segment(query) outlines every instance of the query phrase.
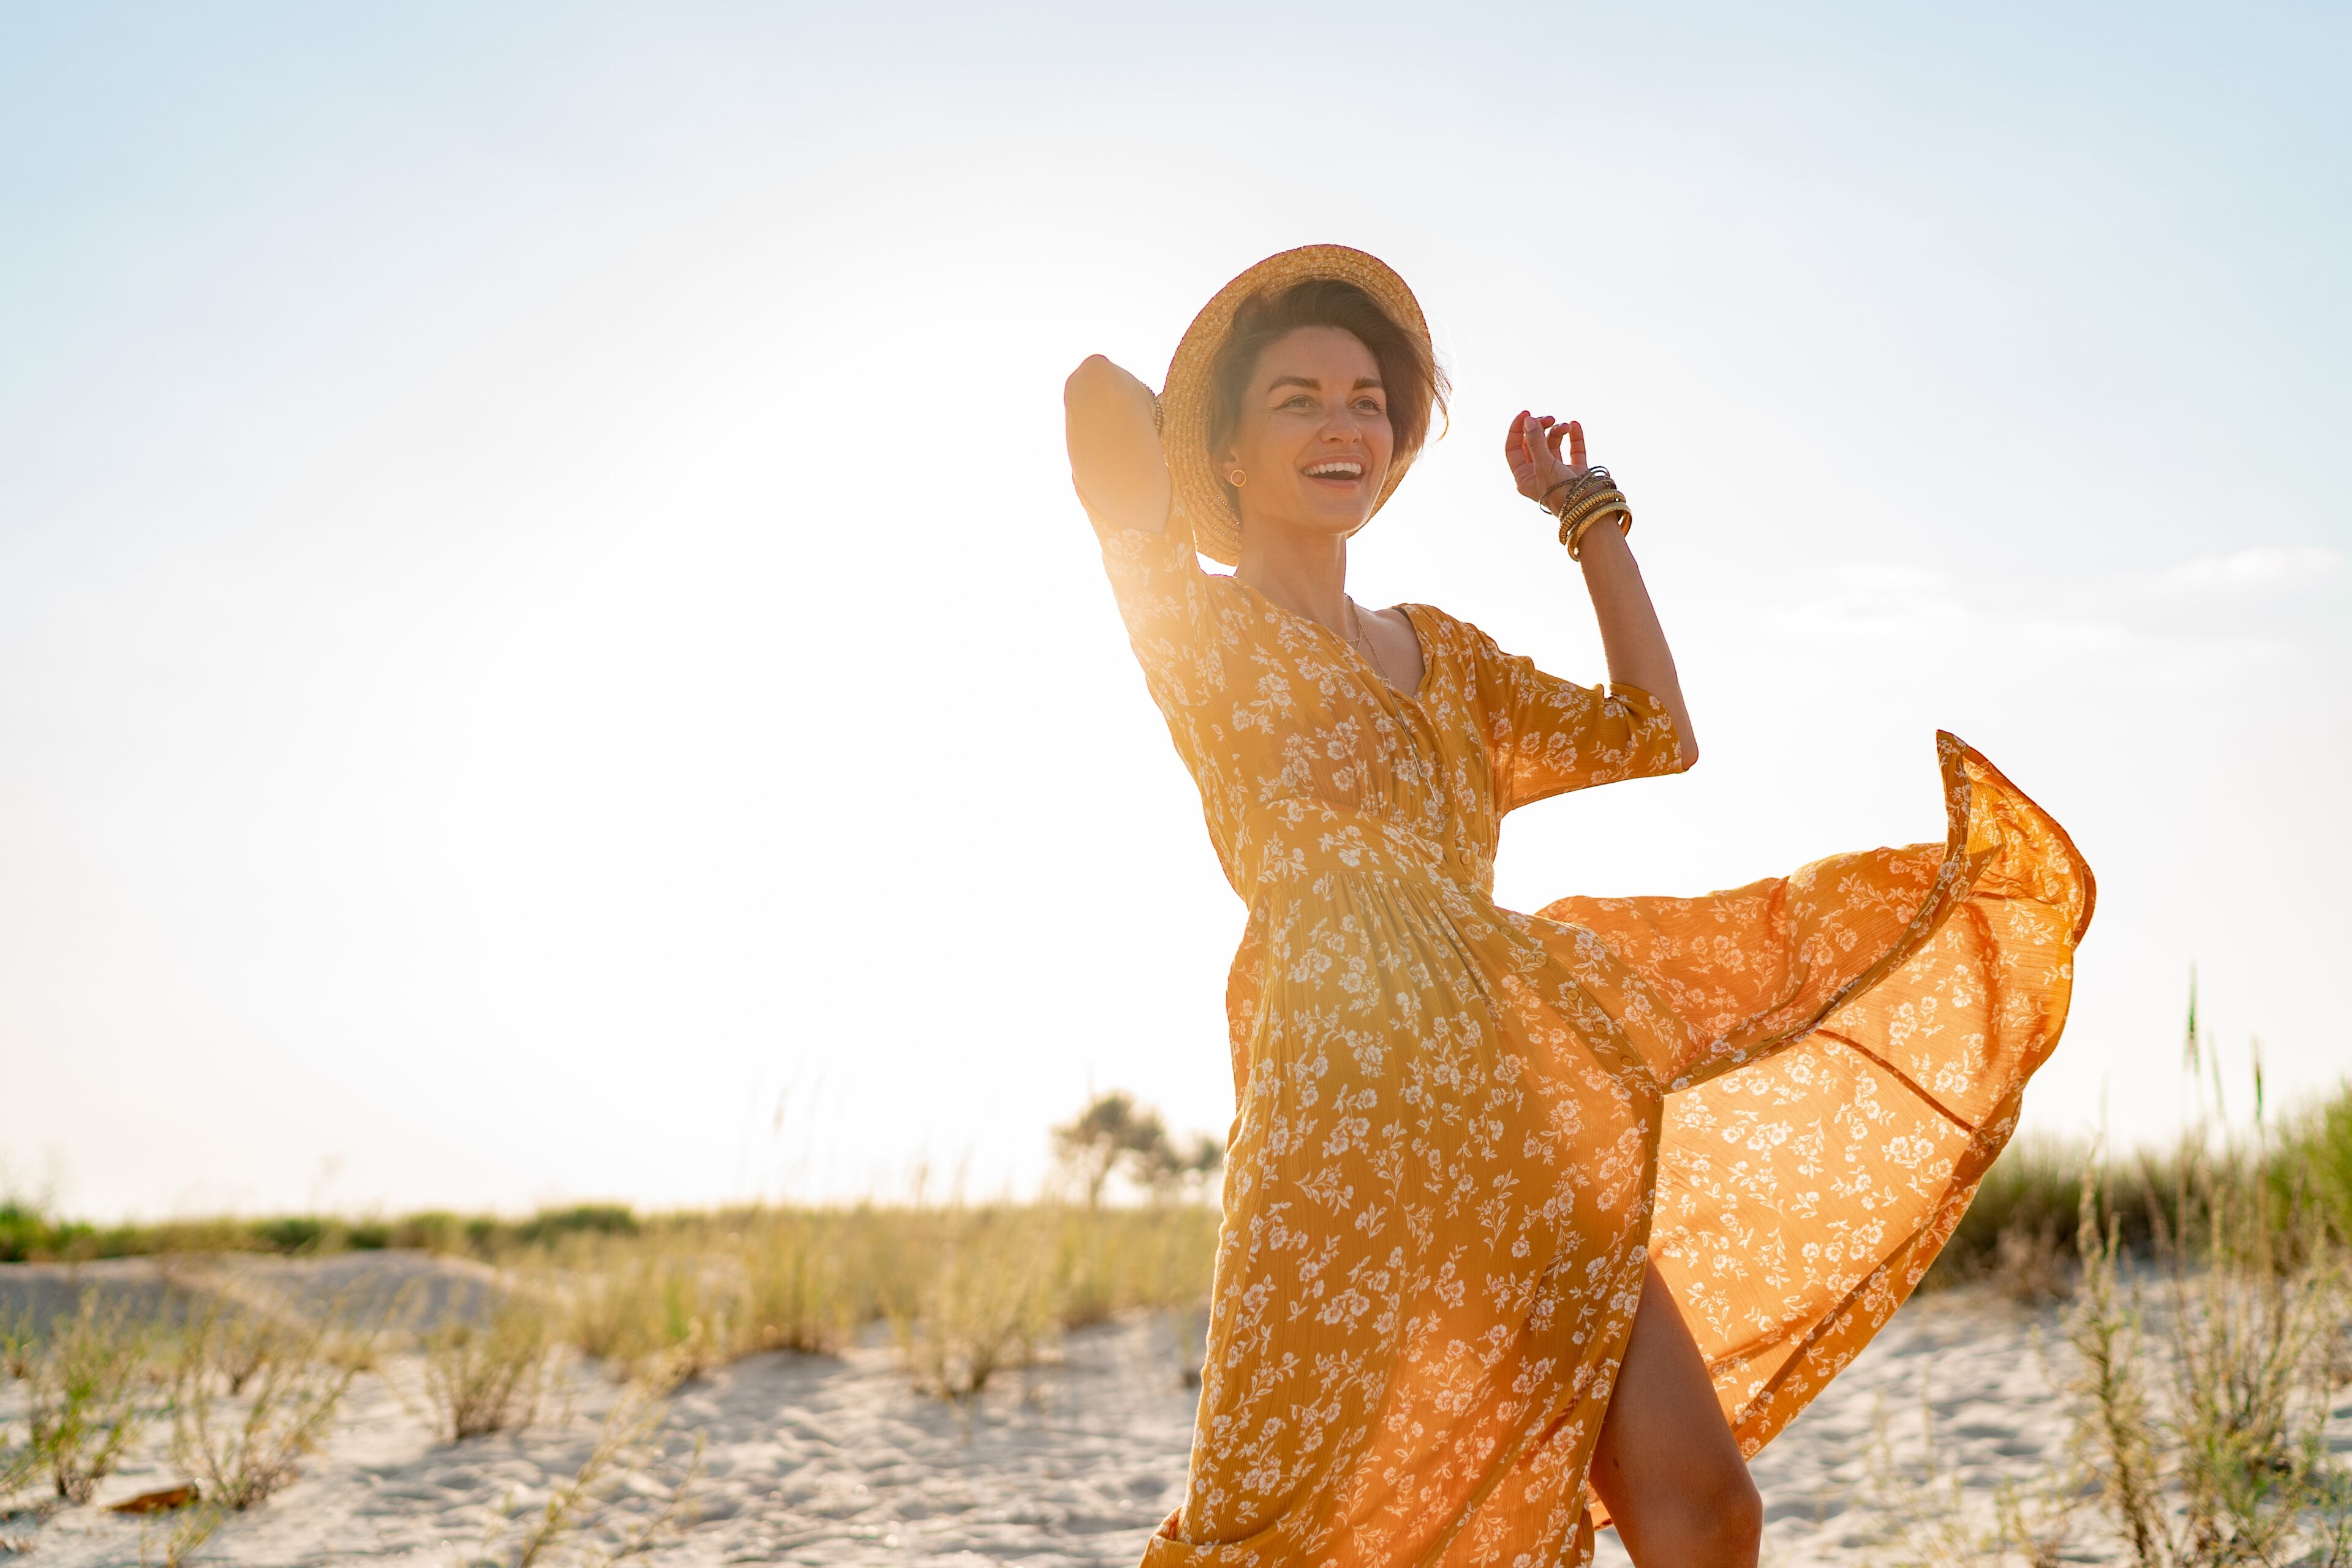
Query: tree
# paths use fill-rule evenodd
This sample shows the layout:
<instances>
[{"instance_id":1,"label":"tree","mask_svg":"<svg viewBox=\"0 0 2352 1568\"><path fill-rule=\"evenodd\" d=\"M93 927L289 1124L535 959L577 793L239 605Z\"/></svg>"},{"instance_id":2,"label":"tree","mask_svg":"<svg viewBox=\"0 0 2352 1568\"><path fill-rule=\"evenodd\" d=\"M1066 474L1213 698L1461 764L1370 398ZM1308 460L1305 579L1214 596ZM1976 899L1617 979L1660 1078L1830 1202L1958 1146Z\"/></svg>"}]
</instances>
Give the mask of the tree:
<instances>
[{"instance_id":1,"label":"tree","mask_svg":"<svg viewBox=\"0 0 2352 1568\"><path fill-rule=\"evenodd\" d=\"M1053 1129L1056 1157L1077 1175L1090 1207L1098 1206L1103 1189L1120 1163L1149 1169L1168 1147L1166 1129L1157 1113L1140 1107L1130 1094L1117 1089L1093 1097L1073 1121Z\"/></svg>"},{"instance_id":2,"label":"tree","mask_svg":"<svg viewBox=\"0 0 2352 1568\"><path fill-rule=\"evenodd\" d=\"M1138 1160L1142 1168L1133 1173L1158 1195L1166 1197L1179 1188L1202 1184L1222 1168L1225 1152L1223 1141L1205 1133L1193 1135L1181 1153L1163 1140L1157 1149Z\"/></svg>"}]
</instances>

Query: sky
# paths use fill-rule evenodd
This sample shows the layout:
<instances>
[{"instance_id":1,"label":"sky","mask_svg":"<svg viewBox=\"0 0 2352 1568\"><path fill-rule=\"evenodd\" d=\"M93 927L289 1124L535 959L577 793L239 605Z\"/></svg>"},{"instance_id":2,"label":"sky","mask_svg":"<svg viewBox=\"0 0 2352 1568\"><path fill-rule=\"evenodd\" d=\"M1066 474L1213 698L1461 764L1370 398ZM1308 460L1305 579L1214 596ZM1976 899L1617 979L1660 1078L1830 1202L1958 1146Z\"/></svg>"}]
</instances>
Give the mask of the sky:
<instances>
[{"instance_id":1,"label":"sky","mask_svg":"<svg viewBox=\"0 0 2352 1568\"><path fill-rule=\"evenodd\" d=\"M1415 287L1457 388L1450 427L1352 552L1356 597L1437 603L1566 677L1603 675L1581 586L1496 450L1519 407L1578 417L1635 501L1634 543L1676 652L1706 757L1691 774L1552 800L1506 825L1498 899L1727 888L1835 851L1942 837L1933 732L1967 738L2069 827L2100 879L2070 1027L2025 1101L2028 1126L2057 1136L2168 1137L2183 1111L2181 1025L2191 973L2232 1094L2260 1050L2273 1106L2323 1091L2352 1068L2344 1014L2352 751L2352 14L2327 6L948 6L84 5L0 10L0 1183L87 1215L725 1202L1035 1190L1055 1123L1097 1089L1129 1089L1182 1129L1223 1130L1231 1112L1222 982L1244 912L1216 870L1193 795L1129 658L1060 446L1060 378L1096 351L1157 382L1191 313L1257 258L1318 240L1370 248Z\"/></svg>"}]
</instances>

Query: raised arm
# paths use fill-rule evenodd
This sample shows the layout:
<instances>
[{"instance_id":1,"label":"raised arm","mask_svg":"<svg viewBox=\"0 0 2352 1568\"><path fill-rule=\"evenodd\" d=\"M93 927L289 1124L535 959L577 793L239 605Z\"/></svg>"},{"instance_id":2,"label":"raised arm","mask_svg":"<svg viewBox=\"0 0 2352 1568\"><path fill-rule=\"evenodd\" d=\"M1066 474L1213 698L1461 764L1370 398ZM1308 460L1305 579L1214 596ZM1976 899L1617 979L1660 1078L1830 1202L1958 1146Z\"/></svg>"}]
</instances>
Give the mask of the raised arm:
<instances>
[{"instance_id":1,"label":"raised arm","mask_svg":"<svg viewBox=\"0 0 2352 1568\"><path fill-rule=\"evenodd\" d=\"M1171 486L1155 427L1152 394L1141 381L1099 354L1086 359L1067 379L1065 388L1066 436L1074 482L1083 500L1099 519L1148 534L1163 531L1170 512Z\"/></svg>"},{"instance_id":2,"label":"raised arm","mask_svg":"<svg viewBox=\"0 0 2352 1568\"><path fill-rule=\"evenodd\" d=\"M1610 680L1641 689L1658 700L1674 721L1681 766L1688 769L1698 758L1697 744L1671 650L1626 538L1613 522L1604 521L1584 532L1580 547L1580 562L1603 643ZM1559 426L1550 417L1523 413L1511 422L1505 451L1520 491L1534 500L1583 472L1588 465L1584 435L1576 420Z\"/></svg>"}]
</instances>

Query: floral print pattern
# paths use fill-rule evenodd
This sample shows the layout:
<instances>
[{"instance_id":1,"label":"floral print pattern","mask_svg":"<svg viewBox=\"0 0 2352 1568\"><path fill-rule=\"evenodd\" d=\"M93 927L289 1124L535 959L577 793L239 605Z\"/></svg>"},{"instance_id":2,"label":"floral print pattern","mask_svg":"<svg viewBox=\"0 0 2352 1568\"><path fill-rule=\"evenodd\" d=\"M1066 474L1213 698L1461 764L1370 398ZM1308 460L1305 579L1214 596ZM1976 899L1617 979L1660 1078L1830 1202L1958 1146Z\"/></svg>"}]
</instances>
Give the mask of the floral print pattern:
<instances>
[{"instance_id":1,"label":"floral print pattern","mask_svg":"<svg viewBox=\"0 0 2352 1568\"><path fill-rule=\"evenodd\" d=\"M1181 514L1160 534L1096 524L1134 653L1200 794L1212 842L1249 916L1226 995L1235 1102L1198 1427L1186 1497L1147 1549L1146 1568L1584 1563L1601 1514L1584 1480L1647 1264L1654 1258L1685 1311L1742 1447L1754 1453L1858 1350L1916 1285L2014 1126L2022 1084L2057 1042L2093 881L2063 832L1971 750L1941 735L1948 843L1834 857L1782 878L1696 899L1561 900L1530 917L1492 903L1493 866L1503 814L1564 791L1677 770L1673 723L1647 693L1559 681L1436 608L1405 606L1425 658L1420 690L1397 692L1339 636L1200 565Z\"/></svg>"}]
</instances>

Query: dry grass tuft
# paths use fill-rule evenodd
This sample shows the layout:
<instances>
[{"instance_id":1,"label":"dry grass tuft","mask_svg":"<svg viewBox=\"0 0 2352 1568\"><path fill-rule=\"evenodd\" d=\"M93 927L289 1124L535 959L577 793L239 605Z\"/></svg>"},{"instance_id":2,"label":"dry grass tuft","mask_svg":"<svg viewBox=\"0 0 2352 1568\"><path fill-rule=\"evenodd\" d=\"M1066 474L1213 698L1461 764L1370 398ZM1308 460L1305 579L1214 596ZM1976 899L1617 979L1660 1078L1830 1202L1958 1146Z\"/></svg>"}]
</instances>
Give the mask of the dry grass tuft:
<instances>
[{"instance_id":1,"label":"dry grass tuft","mask_svg":"<svg viewBox=\"0 0 2352 1568\"><path fill-rule=\"evenodd\" d=\"M53 1487L56 1499L77 1505L88 1502L146 1421L140 1405L152 1331L150 1324L133 1321L125 1307L102 1305L95 1291L87 1291L72 1317L53 1321L37 1339L28 1330L19 1357L29 1389L28 1441L0 1458L0 1496L10 1495L43 1479Z\"/></svg>"},{"instance_id":2,"label":"dry grass tuft","mask_svg":"<svg viewBox=\"0 0 2352 1568\"><path fill-rule=\"evenodd\" d=\"M942 1212L933 1217L935 1260L892 1315L892 1326L918 1389L958 1402L979 1394L998 1372L1034 1365L1041 1344L1055 1327L1055 1237L1048 1217L1007 1208Z\"/></svg>"},{"instance_id":3,"label":"dry grass tuft","mask_svg":"<svg viewBox=\"0 0 2352 1568\"><path fill-rule=\"evenodd\" d=\"M1051 1334L1143 1309L1187 1311L1206 1301L1218 1215L1202 1205L1168 1203L1136 1208L1089 1208L1074 1205L866 1205L847 1210L757 1209L646 1222L635 1234L568 1237L539 1257L562 1287L563 1339L620 1379L670 1387L729 1361L762 1352L832 1353L865 1323L888 1322L921 1386L950 1398L966 1398L999 1372L1032 1362Z\"/></svg>"},{"instance_id":4,"label":"dry grass tuft","mask_svg":"<svg viewBox=\"0 0 2352 1568\"><path fill-rule=\"evenodd\" d=\"M2352 1474L2328 1446L2324 1429L2341 1375L2341 1345L2347 1314L2346 1269L2317 1207L2282 1195L2258 1147L2190 1141L2168 1165L2175 1191L2147 1197L2158 1216L2153 1271L2134 1270L2120 1241L2120 1226L2096 1184L2084 1186L2078 1232L2084 1283L2068 1331L2083 1369L2074 1393L2086 1456L2112 1528L2142 1568L2185 1568L2294 1561L2317 1568L2352 1563Z\"/></svg>"},{"instance_id":5,"label":"dry grass tuft","mask_svg":"<svg viewBox=\"0 0 2352 1568\"><path fill-rule=\"evenodd\" d=\"M744 1302L741 1271L697 1249L671 1249L654 1240L604 1246L577 1268L568 1337L583 1353L604 1363L622 1381L646 1380L671 1388L728 1360L737 1345L736 1329Z\"/></svg>"},{"instance_id":6,"label":"dry grass tuft","mask_svg":"<svg viewBox=\"0 0 2352 1568\"><path fill-rule=\"evenodd\" d=\"M373 1332L345 1336L337 1312L330 1312L305 1325L215 1305L190 1320L172 1369L173 1450L176 1463L197 1481L205 1507L215 1513L245 1510L267 1500L295 1479L302 1461L321 1445L340 1405L367 1360L338 1342L351 1336L373 1342ZM234 1414L223 1401L243 1403L242 1415Z\"/></svg>"},{"instance_id":7,"label":"dry grass tuft","mask_svg":"<svg viewBox=\"0 0 2352 1568\"><path fill-rule=\"evenodd\" d=\"M842 1221L835 1217L788 1211L771 1215L748 1215L740 1233L744 1298L738 1318L744 1352L786 1352L823 1354L836 1351L860 1318L865 1304L850 1286L854 1252L842 1245Z\"/></svg>"},{"instance_id":8,"label":"dry grass tuft","mask_svg":"<svg viewBox=\"0 0 2352 1568\"><path fill-rule=\"evenodd\" d=\"M461 1442L478 1436L527 1426L535 1414L552 1345L551 1315L544 1302L526 1289L509 1289L499 1295L484 1321L458 1319L427 1334L424 1340L425 1391L447 1441Z\"/></svg>"},{"instance_id":9,"label":"dry grass tuft","mask_svg":"<svg viewBox=\"0 0 2352 1568\"><path fill-rule=\"evenodd\" d=\"M511 1568L536 1568L539 1563L570 1558L604 1565L639 1554L662 1542L689 1521L692 1491L700 1473L699 1443L683 1475L668 1486L660 1506L625 1532L614 1547L600 1550L584 1548L582 1538L607 1520L614 1495L632 1474L650 1468L656 1457L658 1434L667 1415L667 1406L654 1385L635 1383L609 1410L588 1456L575 1472L556 1487L511 1557Z\"/></svg>"}]
</instances>

